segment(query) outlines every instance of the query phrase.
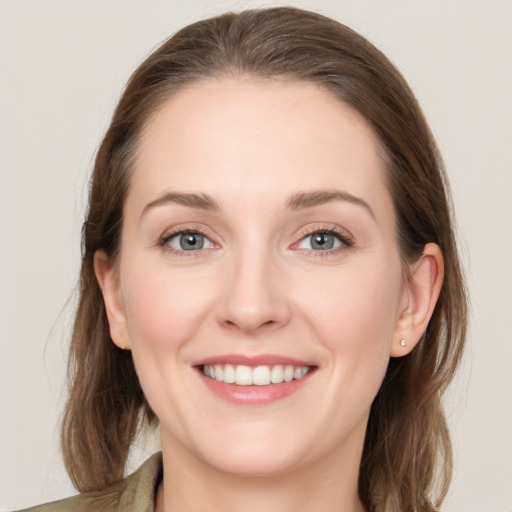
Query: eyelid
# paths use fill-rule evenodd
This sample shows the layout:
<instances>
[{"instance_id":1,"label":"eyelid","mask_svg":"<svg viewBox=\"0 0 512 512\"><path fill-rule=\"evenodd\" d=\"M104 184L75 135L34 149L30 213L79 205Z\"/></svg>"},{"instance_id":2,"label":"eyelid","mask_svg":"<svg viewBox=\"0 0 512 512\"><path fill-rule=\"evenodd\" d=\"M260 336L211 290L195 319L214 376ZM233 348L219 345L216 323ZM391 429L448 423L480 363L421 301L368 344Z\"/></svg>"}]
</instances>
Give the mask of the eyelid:
<instances>
[{"instance_id":1,"label":"eyelid","mask_svg":"<svg viewBox=\"0 0 512 512\"><path fill-rule=\"evenodd\" d=\"M213 243L210 238L203 234L196 231L189 232L185 231L181 231L170 236L166 237L166 243L174 249L187 252L190 252L195 250L197 251L205 249L209 249L213 248ZM194 237L200 237L207 242L208 247L204 247L204 241L202 246L197 248L198 249L193 248L189 250L176 247L171 243L176 239L180 239L186 235L194 235Z\"/></svg>"},{"instance_id":2,"label":"eyelid","mask_svg":"<svg viewBox=\"0 0 512 512\"><path fill-rule=\"evenodd\" d=\"M354 236L347 230L336 225L318 224L313 226L309 225L301 229L297 241L290 246L291 249L311 253L315 256L329 255L354 246ZM208 232L211 230L205 229L200 225L189 224L185 225L178 225L165 231L158 240L156 245L169 252L179 256L199 256L200 254L210 250L220 248L219 243ZM168 243L173 237L188 233L196 233L205 237L213 246L190 251L174 248ZM332 249L318 250L297 247L306 237L321 233L335 236L339 241L341 245Z\"/></svg>"},{"instance_id":3,"label":"eyelid","mask_svg":"<svg viewBox=\"0 0 512 512\"><path fill-rule=\"evenodd\" d=\"M207 230L198 225L190 224L184 225L186 226L180 225L176 226L165 231L159 238L156 245L169 253L179 256L198 256L202 253L219 247L219 244L214 240L212 236L207 233ZM169 241L173 238L179 235L187 234L188 233L197 234L203 236L211 243L212 247L198 249L189 251L175 248L169 245Z\"/></svg>"},{"instance_id":4,"label":"eyelid","mask_svg":"<svg viewBox=\"0 0 512 512\"><path fill-rule=\"evenodd\" d=\"M292 249L308 251L317 255L323 255L330 254L348 248L353 247L354 243L354 237L350 232L338 226L328 225L317 225L313 227L307 227L300 231L300 239L291 246ZM315 234L319 234L321 233L335 236L341 243L341 246L331 249L324 250L302 249L298 246L304 239Z\"/></svg>"}]
</instances>

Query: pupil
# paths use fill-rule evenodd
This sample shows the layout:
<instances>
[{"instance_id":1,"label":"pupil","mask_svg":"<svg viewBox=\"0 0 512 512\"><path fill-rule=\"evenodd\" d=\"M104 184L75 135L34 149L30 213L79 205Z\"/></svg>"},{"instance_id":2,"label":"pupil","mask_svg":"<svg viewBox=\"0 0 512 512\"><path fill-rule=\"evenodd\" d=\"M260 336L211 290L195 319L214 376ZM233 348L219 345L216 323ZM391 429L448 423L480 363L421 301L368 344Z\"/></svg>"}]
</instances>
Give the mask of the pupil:
<instances>
[{"instance_id":1,"label":"pupil","mask_svg":"<svg viewBox=\"0 0 512 512\"><path fill-rule=\"evenodd\" d=\"M200 249L202 248L204 241L203 243L202 235L190 233L182 235L180 242L180 245L183 250L187 250Z\"/></svg>"},{"instance_id":2,"label":"pupil","mask_svg":"<svg viewBox=\"0 0 512 512\"><path fill-rule=\"evenodd\" d=\"M325 233L319 233L314 236L312 240L312 247L315 249L331 249L334 244L334 240L333 236Z\"/></svg>"}]
</instances>

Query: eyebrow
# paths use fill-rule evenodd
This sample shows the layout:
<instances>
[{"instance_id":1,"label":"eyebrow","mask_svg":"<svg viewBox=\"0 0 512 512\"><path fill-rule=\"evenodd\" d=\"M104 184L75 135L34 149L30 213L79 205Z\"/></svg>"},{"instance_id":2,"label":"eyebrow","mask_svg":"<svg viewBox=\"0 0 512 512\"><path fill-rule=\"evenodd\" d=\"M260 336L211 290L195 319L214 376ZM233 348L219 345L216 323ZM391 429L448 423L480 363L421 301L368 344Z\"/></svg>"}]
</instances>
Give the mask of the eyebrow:
<instances>
[{"instance_id":1,"label":"eyebrow","mask_svg":"<svg viewBox=\"0 0 512 512\"><path fill-rule=\"evenodd\" d=\"M373 219L376 219L374 211L366 201L345 191L339 190L319 190L317 191L299 192L291 196L286 203L287 208L294 210L304 209L321 205L335 201L345 201L362 207L369 212Z\"/></svg>"},{"instance_id":2,"label":"eyebrow","mask_svg":"<svg viewBox=\"0 0 512 512\"><path fill-rule=\"evenodd\" d=\"M293 210L299 210L313 207L336 201L345 201L362 207L367 210L375 220L375 215L369 204L364 200L345 191L339 190L316 190L314 191L308 191L298 192L292 195L285 203L286 208ZM193 208L209 211L220 212L221 208L218 202L212 197L203 193L168 192L145 206L141 215L145 215L147 211L155 207L161 206L171 203Z\"/></svg>"},{"instance_id":3,"label":"eyebrow","mask_svg":"<svg viewBox=\"0 0 512 512\"><path fill-rule=\"evenodd\" d=\"M142 216L147 213L147 211L155 207L171 203L203 210L219 212L221 209L217 201L207 194L203 194L174 192L168 192L145 206L141 215Z\"/></svg>"}]
</instances>

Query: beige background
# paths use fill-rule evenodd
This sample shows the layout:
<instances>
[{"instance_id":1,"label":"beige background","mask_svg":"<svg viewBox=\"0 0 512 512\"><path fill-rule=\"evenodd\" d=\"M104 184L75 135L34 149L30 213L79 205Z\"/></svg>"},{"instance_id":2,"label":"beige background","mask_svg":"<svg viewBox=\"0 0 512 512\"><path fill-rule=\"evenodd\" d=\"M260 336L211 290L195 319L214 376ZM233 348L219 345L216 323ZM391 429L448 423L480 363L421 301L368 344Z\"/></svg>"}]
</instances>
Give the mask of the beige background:
<instances>
[{"instance_id":1,"label":"beige background","mask_svg":"<svg viewBox=\"0 0 512 512\"><path fill-rule=\"evenodd\" d=\"M64 368L72 308L72 298L79 260L79 229L83 217L87 178L96 147L127 76L156 45L176 29L196 19L228 10L263 4L250 1L205 0L145 1L49 1L0 0L0 437L0 510L18 508L72 494L59 455L57 426L64 396ZM293 2L296 6L315 9L353 27L379 46L400 68L415 90L444 154L454 190L463 255L472 294L471 338L464 365L447 403L456 455L454 483L444 510L450 512L512 512L512 190L512 2L495 0L365 1L305 0ZM141 446L134 455L134 464L154 448Z\"/></svg>"}]
</instances>

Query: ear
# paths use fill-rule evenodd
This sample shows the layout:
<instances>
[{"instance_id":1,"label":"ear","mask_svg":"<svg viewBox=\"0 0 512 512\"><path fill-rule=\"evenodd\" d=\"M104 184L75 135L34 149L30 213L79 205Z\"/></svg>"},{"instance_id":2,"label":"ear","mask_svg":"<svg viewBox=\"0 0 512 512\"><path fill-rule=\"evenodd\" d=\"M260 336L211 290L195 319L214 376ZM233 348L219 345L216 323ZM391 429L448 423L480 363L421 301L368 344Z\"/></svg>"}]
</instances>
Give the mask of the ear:
<instances>
[{"instance_id":1,"label":"ear","mask_svg":"<svg viewBox=\"0 0 512 512\"><path fill-rule=\"evenodd\" d=\"M96 277L102 292L109 324L110 334L113 341L119 348L125 350L130 348L125 311L121 295L118 271L111 263L107 255L104 251L96 251L94 255L94 268Z\"/></svg>"},{"instance_id":2,"label":"ear","mask_svg":"<svg viewBox=\"0 0 512 512\"><path fill-rule=\"evenodd\" d=\"M441 250L437 244L430 243L425 245L422 255L411 267L407 280L404 300L405 306L401 312L396 324L390 353L391 357L399 357L410 353L420 340L428 325L441 291L444 275L444 262Z\"/></svg>"}]
</instances>

